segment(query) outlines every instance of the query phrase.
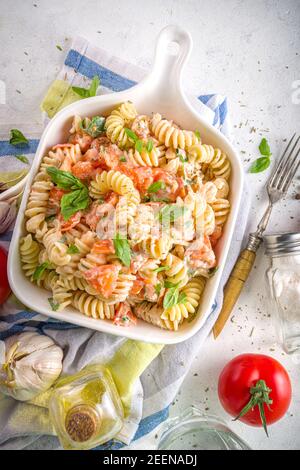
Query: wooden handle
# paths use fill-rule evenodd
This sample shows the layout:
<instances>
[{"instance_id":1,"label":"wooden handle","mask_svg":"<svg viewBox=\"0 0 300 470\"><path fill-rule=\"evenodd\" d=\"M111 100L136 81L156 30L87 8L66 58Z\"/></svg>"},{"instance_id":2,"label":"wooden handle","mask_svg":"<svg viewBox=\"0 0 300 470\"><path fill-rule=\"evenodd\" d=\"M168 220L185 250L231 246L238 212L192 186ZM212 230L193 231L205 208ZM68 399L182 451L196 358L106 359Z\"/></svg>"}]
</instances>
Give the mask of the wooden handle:
<instances>
[{"instance_id":1,"label":"wooden handle","mask_svg":"<svg viewBox=\"0 0 300 470\"><path fill-rule=\"evenodd\" d=\"M222 331L225 324L228 319L237 300L250 273L254 263L256 257L256 253L252 251L245 249L240 254L238 259L224 288L223 307L213 328L214 339L216 339Z\"/></svg>"}]
</instances>

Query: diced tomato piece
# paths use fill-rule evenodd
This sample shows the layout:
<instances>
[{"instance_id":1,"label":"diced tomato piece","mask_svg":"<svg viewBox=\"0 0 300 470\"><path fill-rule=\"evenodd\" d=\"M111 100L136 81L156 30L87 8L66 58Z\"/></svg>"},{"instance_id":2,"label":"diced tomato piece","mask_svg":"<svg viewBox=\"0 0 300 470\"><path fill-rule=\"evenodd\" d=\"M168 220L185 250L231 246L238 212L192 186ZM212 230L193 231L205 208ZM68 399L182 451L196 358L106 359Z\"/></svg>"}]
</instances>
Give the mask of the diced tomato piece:
<instances>
[{"instance_id":1,"label":"diced tomato piece","mask_svg":"<svg viewBox=\"0 0 300 470\"><path fill-rule=\"evenodd\" d=\"M113 265L103 265L101 266L97 266L88 270L84 272L85 277L92 287L105 297L108 298L113 292L116 287L117 283L118 275L120 269L119 266Z\"/></svg>"},{"instance_id":2,"label":"diced tomato piece","mask_svg":"<svg viewBox=\"0 0 300 470\"><path fill-rule=\"evenodd\" d=\"M214 247L216 246L217 242L221 236L222 234L222 227L218 226L216 226L214 232L210 235L209 239L210 237L211 246Z\"/></svg>"},{"instance_id":3,"label":"diced tomato piece","mask_svg":"<svg viewBox=\"0 0 300 470\"><path fill-rule=\"evenodd\" d=\"M61 213L59 214L58 218L61 224L61 231L64 232L68 231L75 227L75 226L79 224L82 216L82 212L80 211L79 211L74 214L67 220L64 219Z\"/></svg>"},{"instance_id":4,"label":"diced tomato piece","mask_svg":"<svg viewBox=\"0 0 300 470\"><path fill-rule=\"evenodd\" d=\"M116 310L116 311L113 323L118 326L130 326L130 324L134 324L134 326L137 322L137 318L132 312L129 305L123 302L121 302Z\"/></svg>"},{"instance_id":5,"label":"diced tomato piece","mask_svg":"<svg viewBox=\"0 0 300 470\"><path fill-rule=\"evenodd\" d=\"M99 153L97 149L93 148L91 148L84 154L83 159L86 162L90 162L94 169L99 168L103 170L108 170L109 168L106 164L105 160L103 155Z\"/></svg>"},{"instance_id":6,"label":"diced tomato piece","mask_svg":"<svg viewBox=\"0 0 300 470\"><path fill-rule=\"evenodd\" d=\"M88 178L92 176L94 172L94 168L91 162L79 161L72 167L72 171L73 175L80 179L84 179Z\"/></svg>"},{"instance_id":7,"label":"diced tomato piece","mask_svg":"<svg viewBox=\"0 0 300 470\"><path fill-rule=\"evenodd\" d=\"M106 165L111 169L116 169L120 164L120 157L121 157L123 153L119 148L118 146L114 144L109 144L104 150L103 154L105 161Z\"/></svg>"},{"instance_id":8,"label":"diced tomato piece","mask_svg":"<svg viewBox=\"0 0 300 470\"><path fill-rule=\"evenodd\" d=\"M68 140L73 144L79 144L81 151L83 152L87 151L93 139L92 138L92 137L86 134L85 135L81 135L78 133L71 135L70 139Z\"/></svg>"},{"instance_id":9,"label":"diced tomato piece","mask_svg":"<svg viewBox=\"0 0 300 470\"><path fill-rule=\"evenodd\" d=\"M115 253L115 250L114 245L112 240L108 239L106 240L97 240L94 244L92 250L91 249L92 254L111 254Z\"/></svg>"},{"instance_id":10,"label":"diced tomato piece","mask_svg":"<svg viewBox=\"0 0 300 470\"><path fill-rule=\"evenodd\" d=\"M66 192L63 190L56 187L54 187L50 190L49 195L49 202L51 203L60 202L61 199Z\"/></svg>"},{"instance_id":11,"label":"diced tomato piece","mask_svg":"<svg viewBox=\"0 0 300 470\"><path fill-rule=\"evenodd\" d=\"M149 187L153 182L154 181L152 172L152 168L148 167L136 167L138 168L134 168L130 169L131 177L137 189L141 192L146 192Z\"/></svg>"},{"instance_id":12,"label":"diced tomato piece","mask_svg":"<svg viewBox=\"0 0 300 470\"><path fill-rule=\"evenodd\" d=\"M130 295L136 295L140 293L140 292L143 288L145 284L143 280L137 279L133 282L133 283L132 287L130 291Z\"/></svg>"}]
</instances>

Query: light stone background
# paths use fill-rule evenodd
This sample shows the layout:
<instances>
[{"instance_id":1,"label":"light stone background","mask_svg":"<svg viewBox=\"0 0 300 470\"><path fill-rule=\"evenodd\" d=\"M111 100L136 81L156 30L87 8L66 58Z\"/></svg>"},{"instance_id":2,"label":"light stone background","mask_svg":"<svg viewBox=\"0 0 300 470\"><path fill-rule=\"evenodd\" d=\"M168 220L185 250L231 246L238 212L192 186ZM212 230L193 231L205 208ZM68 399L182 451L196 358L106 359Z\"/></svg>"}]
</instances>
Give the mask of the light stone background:
<instances>
[{"instance_id":1,"label":"light stone background","mask_svg":"<svg viewBox=\"0 0 300 470\"><path fill-rule=\"evenodd\" d=\"M6 83L6 105L0 105L0 124L2 133L14 126L26 131L37 127L43 129L39 104L49 85L59 70L74 35L79 34L110 52L146 69L150 69L155 38L161 28L170 23L176 23L188 29L194 40L194 48L185 72L185 86L197 94L218 92L228 96L234 129L235 145L240 152L246 172L251 161L258 157L258 146L262 136L266 136L270 144L274 162L284 147L284 142L294 131L299 130L300 104L300 92L292 88L300 84L299 55L300 51L299 25L300 21L300 0L112 0L13 0L0 0L0 79ZM261 249L258 254L256 265L234 312L221 337L216 342L210 337L195 360L171 409L173 417L191 403L199 405L208 412L220 415L253 449L300 449L300 384L300 357L289 357L276 345L264 275L268 262ZM218 375L225 363L236 355L245 352L256 352L268 354L280 360L290 373L294 390L292 405L284 419L270 428L270 439L266 438L262 430L237 423L231 423L219 404L216 391ZM299 229L299 202L294 198L300 191L300 181L298 176L285 201L275 207L269 227L271 231L291 231ZM251 187L252 203L248 229L254 229L267 201L264 186L270 170L263 173L248 176ZM136 444L131 448L154 448L157 439L155 431L151 437ZM57 50L56 45L60 45L64 51Z\"/></svg>"}]
</instances>

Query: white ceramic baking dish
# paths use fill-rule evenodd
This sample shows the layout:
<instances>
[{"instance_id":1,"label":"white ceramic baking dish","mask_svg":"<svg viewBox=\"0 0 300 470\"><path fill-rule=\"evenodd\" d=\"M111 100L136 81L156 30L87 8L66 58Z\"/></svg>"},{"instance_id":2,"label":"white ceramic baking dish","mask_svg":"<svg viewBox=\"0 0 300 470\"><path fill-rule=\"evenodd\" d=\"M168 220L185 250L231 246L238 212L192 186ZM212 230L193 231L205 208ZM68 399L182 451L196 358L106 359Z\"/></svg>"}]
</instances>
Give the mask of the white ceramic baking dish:
<instances>
[{"instance_id":1,"label":"white ceramic baking dish","mask_svg":"<svg viewBox=\"0 0 300 470\"><path fill-rule=\"evenodd\" d=\"M168 26L161 31L157 41L154 63L151 73L142 82L126 91L85 99L72 104L60 111L49 123L42 136L28 177L9 250L8 271L10 285L16 296L27 306L50 317L107 333L149 342L169 344L180 342L192 336L202 327L211 311L222 274L233 233L243 187L243 170L237 153L227 139L217 130L202 119L190 105L182 89L182 71L192 49L192 40L188 32L176 26ZM164 116L175 121L185 129L199 130L203 141L221 149L227 153L232 165L231 190L230 194L231 210L223 235L216 248L219 268L216 273L208 282L200 304L198 314L192 322L186 323L176 332L159 329L140 320L137 325L127 328L114 325L108 321L89 318L70 307L61 312L52 312L48 302L49 292L35 286L25 277L21 267L19 252L19 239L24 233L24 213L32 181L39 167L42 158L53 145L66 141L73 117L76 113L82 116L106 115L118 104L131 99L140 114L160 113Z\"/></svg>"}]
</instances>

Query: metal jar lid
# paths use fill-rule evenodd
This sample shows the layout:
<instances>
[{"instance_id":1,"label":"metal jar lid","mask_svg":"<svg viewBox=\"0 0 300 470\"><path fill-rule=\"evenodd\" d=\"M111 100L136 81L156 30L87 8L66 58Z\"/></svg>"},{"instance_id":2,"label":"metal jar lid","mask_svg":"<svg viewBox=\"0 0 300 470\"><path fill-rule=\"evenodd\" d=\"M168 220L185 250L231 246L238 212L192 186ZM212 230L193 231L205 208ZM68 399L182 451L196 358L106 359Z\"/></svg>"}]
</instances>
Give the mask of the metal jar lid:
<instances>
[{"instance_id":1,"label":"metal jar lid","mask_svg":"<svg viewBox=\"0 0 300 470\"><path fill-rule=\"evenodd\" d=\"M263 239L265 244L266 254L273 256L278 256L288 254L292 255L295 254L300 254L300 233L278 233L276 234L271 234L263 236Z\"/></svg>"}]
</instances>

